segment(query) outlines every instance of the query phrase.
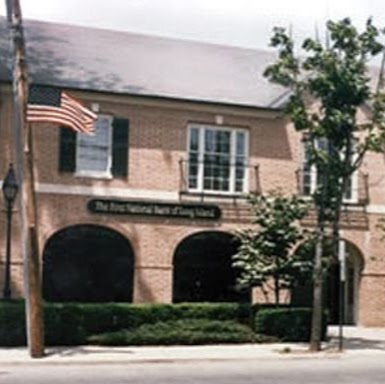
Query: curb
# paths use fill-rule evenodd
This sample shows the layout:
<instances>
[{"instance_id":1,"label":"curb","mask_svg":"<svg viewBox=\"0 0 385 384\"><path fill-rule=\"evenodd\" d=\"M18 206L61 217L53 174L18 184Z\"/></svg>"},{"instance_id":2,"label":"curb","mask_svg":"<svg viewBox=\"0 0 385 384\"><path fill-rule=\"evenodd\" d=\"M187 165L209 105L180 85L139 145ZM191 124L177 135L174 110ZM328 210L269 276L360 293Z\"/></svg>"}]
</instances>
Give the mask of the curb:
<instances>
[{"instance_id":1,"label":"curb","mask_svg":"<svg viewBox=\"0 0 385 384\"><path fill-rule=\"evenodd\" d=\"M169 356L165 357L155 356L147 356L127 357L123 358L112 353L109 357L90 354L89 356L84 358L80 356L68 357L57 354L48 354L44 357L40 358L32 358L27 355L11 359L0 358L0 366L42 365L84 365L109 364L113 365L126 364L174 364L181 363L186 364L207 362L242 361L293 360L324 359L341 359L356 356L362 356L362 354L353 355L348 352L328 351L314 352L310 352L302 350L292 350L289 352L285 352L278 350L272 350L270 351L261 351L250 356L222 355L217 354L210 356L192 356L187 354L184 356Z\"/></svg>"},{"instance_id":2,"label":"curb","mask_svg":"<svg viewBox=\"0 0 385 384\"><path fill-rule=\"evenodd\" d=\"M323 349L318 352L309 352L307 344L291 343L217 345L203 346L177 346L109 347L90 346L58 347L47 347L45 356L41 358L30 358L27 347L11 348L0 348L0 366L20 366L25 364L38 365L83 365L106 364L150 364L181 363L227 361L248 361L275 360L279 361L305 359L337 359L354 358L366 356L385 356L385 348L360 348L347 345L343 351L339 351L334 343L323 343Z\"/></svg>"}]
</instances>

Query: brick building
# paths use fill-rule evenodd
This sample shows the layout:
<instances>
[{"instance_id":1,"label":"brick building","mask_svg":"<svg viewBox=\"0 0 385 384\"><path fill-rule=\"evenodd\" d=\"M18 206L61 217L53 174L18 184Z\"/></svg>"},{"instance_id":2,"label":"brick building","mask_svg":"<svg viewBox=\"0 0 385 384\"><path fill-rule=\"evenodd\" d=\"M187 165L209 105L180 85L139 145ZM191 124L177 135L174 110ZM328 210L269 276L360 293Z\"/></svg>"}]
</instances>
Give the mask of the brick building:
<instances>
[{"instance_id":1,"label":"brick building","mask_svg":"<svg viewBox=\"0 0 385 384\"><path fill-rule=\"evenodd\" d=\"M33 125L33 138L35 147L36 181L43 288L43 297L48 300L124 301L143 302L218 301L249 301L251 296L234 288L235 277L230 258L235 251L234 231L249 226L250 213L244 197L251 192L264 193L280 187L285 193L310 193L316 178L313 170L306 166L302 137L283 116L282 110L288 92L269 83L262 76L263 70L274 58L273 53L95 29L31 21L26 21L25 28L31 83L63 88L98 114L95 136L87 136L47 124ZM383 156L369 153L360 172L354 177L343 215L342 236L346 240L348 260L345 323L385 326L385 256L378 221L385 212ZM8 44L5 20L0 19L0 175L5 175L8 165L15 157L11 126L11 92ZM22 273L23 267L20 245L19 221L16 214L13 221L12 253L12 295L23 295ZM338 313L336 269L329 273L325 299L332 313ZM0 236L0 285L4 274L4 236ZM0 233L5 233L5 215L0 215ZM295 300L301 303L308 292L296 294Z\"/></svg>"}]
</instances>

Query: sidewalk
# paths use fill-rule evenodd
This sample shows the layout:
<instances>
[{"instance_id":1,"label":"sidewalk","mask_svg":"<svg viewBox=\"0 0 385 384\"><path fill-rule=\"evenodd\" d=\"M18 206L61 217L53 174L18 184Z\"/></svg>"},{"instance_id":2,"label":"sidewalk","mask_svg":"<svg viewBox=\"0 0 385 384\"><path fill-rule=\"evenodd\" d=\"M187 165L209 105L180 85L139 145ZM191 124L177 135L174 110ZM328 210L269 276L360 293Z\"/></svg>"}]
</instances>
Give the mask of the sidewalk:
<instances>
[{"instance_id":1,"label":"sidewalk","mask_svg":"<svg viewBox=\"0 0 385 384\"><path fill-rule=\"evenodd\" d=\"M46 347L46 357L39 359L31 359L26 348L0 348L0 365L15 364L106 364L129 363L162 362L191 361L226 360L247 360L305 358L340 358L373 354L385 356L385 328L378 328L344 327L344 351L340 354L337 349L338 345L338 329L334 327L329 327L330 340L324 344L322 352L316 353L309 353L307 343L244 344L238 345L190 346L176 346L136 347L106 347L88 346L66 347Z\"/></svg>"}]
</instances>

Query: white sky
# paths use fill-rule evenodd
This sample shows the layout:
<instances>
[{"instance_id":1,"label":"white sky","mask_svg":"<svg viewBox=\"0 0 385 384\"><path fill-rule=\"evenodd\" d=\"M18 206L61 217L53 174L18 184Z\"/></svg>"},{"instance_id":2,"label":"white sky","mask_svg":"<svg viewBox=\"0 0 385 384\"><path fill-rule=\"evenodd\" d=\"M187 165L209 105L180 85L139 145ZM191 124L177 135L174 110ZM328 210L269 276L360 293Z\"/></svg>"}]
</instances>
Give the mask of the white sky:
<instances>
[{"instance_id":1,"label":"white sky","mask_svg":"<svg viewBox=\"0 0 385 384\"><path fill-rule=\"evenodd\" d=\"M34 19L82 25L175 37L231 45L256 48L267 48L273 26L291 26L293 35L298 41L307 36L314 36L317 24L322 37L323 25L327 19L339 20L344 17L350 17L357 26L362 26L368 17L373 16L374 24L378 26L385 26L385 7L382 0L239 0L20 0L24 19ZM5 0L0 0L0 14L5 16Z\"/></svg>"}]
</instances>

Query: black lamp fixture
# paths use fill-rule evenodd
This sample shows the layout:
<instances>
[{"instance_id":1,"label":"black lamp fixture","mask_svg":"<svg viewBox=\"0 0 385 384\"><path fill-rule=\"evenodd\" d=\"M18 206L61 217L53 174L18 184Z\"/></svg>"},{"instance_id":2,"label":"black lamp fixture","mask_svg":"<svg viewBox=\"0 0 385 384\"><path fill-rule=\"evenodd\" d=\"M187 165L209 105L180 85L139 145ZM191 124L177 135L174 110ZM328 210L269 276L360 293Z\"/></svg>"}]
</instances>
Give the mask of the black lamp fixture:
<instances>
[{"instance_id":1,"label":"black lamp fixture","mask_svg":"<svg viewBox=\"0 0 385 384\"><path fill-rule=\"evenodd\" d=\"M7 300L11 299L10 276L11 254L11 229L12 219L13 205L17 195L19 187L12 164L10 164L7 174L3 182L2 189L5 204L7 219L6 242L6 255L5 272L4 283L3 298Z\"/></svg>"}]
</instances>

